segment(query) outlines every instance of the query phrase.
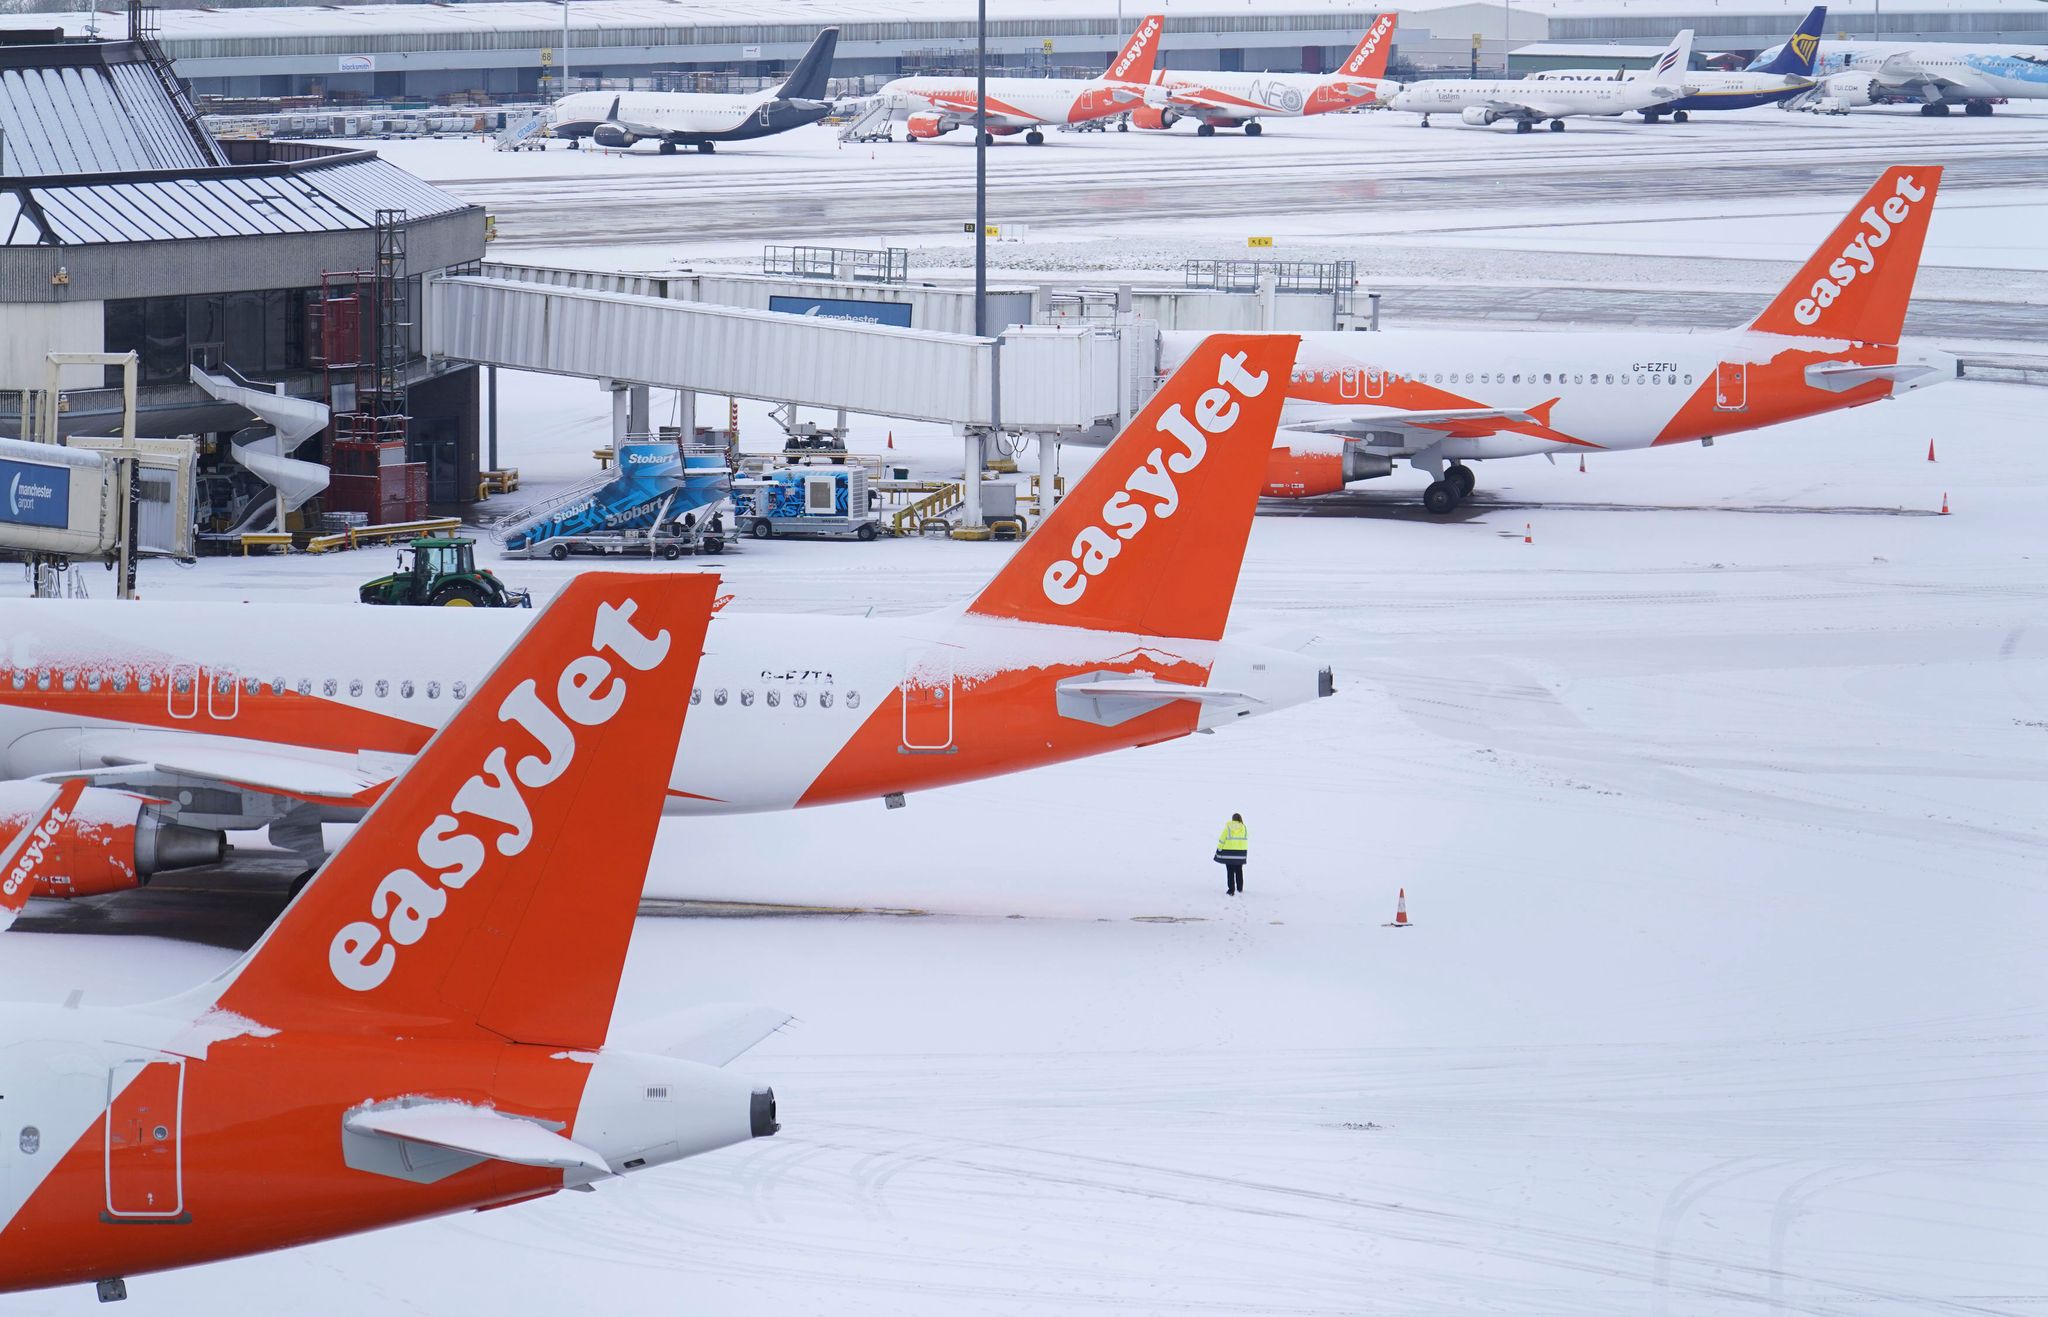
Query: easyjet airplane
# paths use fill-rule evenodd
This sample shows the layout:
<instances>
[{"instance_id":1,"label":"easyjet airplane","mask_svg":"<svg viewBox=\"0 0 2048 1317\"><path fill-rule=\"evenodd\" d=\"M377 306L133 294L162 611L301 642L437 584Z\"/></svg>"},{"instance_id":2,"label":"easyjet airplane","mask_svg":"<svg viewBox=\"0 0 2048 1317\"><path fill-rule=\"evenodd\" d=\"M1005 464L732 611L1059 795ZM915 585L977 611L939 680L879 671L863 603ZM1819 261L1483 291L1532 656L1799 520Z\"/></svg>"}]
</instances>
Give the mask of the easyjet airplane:
<instances>
[{"instance_id":1,"label":"easyjet airplane","mask_svg":"<svg viewBox=\"0 0 2048 1317\"><path fill-rule=\"evenodd\" d=\"M995 77L985 79L987 140L1022 133L1028 145L1044 144L1044 126L1077 124L1135 110L1147 103L1148 97L1164 100L1164 93L1148 90L1164 16L1146 16L1103 75L1095 79ZM906 141L934 138L963 125L972 128L976 117L976 81L971 75L956 77L912 77L895 79L881 88L876 96L889 99L906 122Z\"/></svg>"},{"instance_id":2,"label":"easyjet airplane","mask_svg":"<svg viewBox=\"0 0 2048 1317\"><path fill-rule=\"evenodd\" d=\"M1225 642L1223 632L1296 346L1293 337L1231 335L1192 345L1186 362L973 602L919 617L720 615L689 698L694 708L682 754L665 780L670 813L738 813L865 799L901 804L903 794L1184 736L1331 694L1331 672L1302 654ZM80 816L126 818L95 874L80 872L88 848L73 851L68 884L41 895L104 890L218 854L218 830L269 827L271 840L319 863L321 821L357 818L522 632L517 611L367 609L351 606L0 600L0 777L92 778Z\"/></svg>"},{"instance_id":3,"label":"easyjet airplane","mask_svg":"<svg viewBox=\"0 0 2048 1317\"><path fill-rule=\"evenodd\" d=\"M454 1212L498 1207L596 1183L776 1132L774 1093L718 1068L788 1019L760 1008L706 1008L614 1034L615 996L712 606L716 577L591 573L571 582L419 755L403 779L249 953L216 979L177 997L138 1007L0 1006L0 1049L7 1057L0 1110L0 1292L96 1281L102 1301L125 1297L127 1276L292 1246Z\"/></svg>"},{"instance_id":4,"label":"easyjet airplane","mask_svg":"<svg viewBox=\"0 0 2048 1317\"><path fill-rule=\"evenodd\" d=\"M69 781L55 788L38 783L28 787L38 801L25 815L11 842L0 844L0 930L9 929L38 887L50 883L48 864L63 843L67 824L87 784L81 779Z\"/></svg>"},{"instance_id":5,"label":"easyjet airplane","mask_svg":"<svg viewBox=\"0 0 2048 1317\"><path fill-rule=\"evenodd\" d=\"M1399 84L1387 82L1384 76L1393 45L1396 14L1376 14L1358 45L1335 73L1251 73L1220 71L1156 72L1152 80L1169 93L1165 106L1144 105L1132 111L1132 123L1144 129L1166 129L1184 117L1198 120L1198 136L1213 136L1219 128L1240 127L1248 137L1261 134L1263 117L1299 117L1351 109L1375 103L1383 89L1397 89Z\"/></svg>"},{"instance_id":6,"label":"easyjet airplane","mask_svg":"<svg viewBox=\"0 0 2048 1317\"><path fill-rule=\"evenodd\" d=\"M1396 330L1303 334L1265 492L1278 498L1330 494L1355 481L1388 476L1398 460L1430 475L1422 501L1431 513L1448 513L1475 488L1474 460L1639 449L1714 438L1885 399L1956 376L1957 359L1936 349L1901 345L1901 332L1941 174L1940 166L1897 166L1886 171L1765 310L1745 327L1716 333L1540 330ZM1166 335L1168 355L1191 346L1184 336Z\"/></svg>"}]
</instances>

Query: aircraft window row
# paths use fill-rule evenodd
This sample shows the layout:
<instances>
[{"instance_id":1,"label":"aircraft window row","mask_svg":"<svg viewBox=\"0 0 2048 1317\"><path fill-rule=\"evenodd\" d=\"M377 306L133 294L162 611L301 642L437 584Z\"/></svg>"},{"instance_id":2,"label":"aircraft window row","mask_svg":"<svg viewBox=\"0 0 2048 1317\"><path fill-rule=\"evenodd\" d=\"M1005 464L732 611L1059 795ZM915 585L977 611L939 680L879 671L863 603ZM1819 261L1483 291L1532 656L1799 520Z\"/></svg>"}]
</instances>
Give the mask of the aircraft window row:
<instances>
[{"instance_id":1,"label":"aircraft window row","mask_svg":"<svg viewBox=\"0 0 2048 1317\"><path fill-rule=\"evenodd\" d=\"M24 690L32 683L38 691L48 691L55 687L70 693L81 688L93 694L105 690L124 695L132 687L138 694L151 694L159 681L149 673L108 675L95 671L83 675L71 670L55 672L49 669L12 669L10 680L13 690ZM314 689L313 679L301 677L294 684L281 677L269 679L214 676L211 682L212 693L221 697L238 692L247 696L296 694L310 697ZM440 680L418 684L410 679L397 682L398 697L409 700L422 693L430 701L442 698L444 687ZM192 673L177 673L165 681L171 692L182 695L194 693L197 683ZM445 688L458 701L468 697L468 683L457 681ZM341 684L333 677L321 682L321 694L330 698L337 695ZM390 697L392 682L381 679L374 681L374 694L379 698ZM363 679L351 679L347 686L350 697L361 697L367 687Z\"/></svg>"},{"instance_id":2,"label":"aircraft window row","mask_svg":"<svg viewBox=\"0 0 2048 1317\"><path fill-rule=\"evenodd\" d=\"M1680 375L1654 373L1649 375L1571 372L1525 372L1426 372L1414 373L1389 371L1383 374L1367 373L1370 379L1396 383L1451 384L1524 384L1543 384L1623 384L1676 385L1681 383ZM1337 371L1294 371L1294 382L1332 382L1338 379ZM1687 386L1694 384L1694 375L1685 374L1681 382ZM1347 370L1343 373L1348 383L1355 372Z\"/></svg>"},{"instance_id":3,"label":"aircraft window row","mask_svg":"<svg viewBox=\"0 0 2048 1317\"><path fill-rule=\"evenodd\" d=\"M768 687L761 692L759 698L767 708L779 707L785 698L782 688ZM801 687L788 692L787 698L792 707L805 708L812 695ZM734 695L725 687L711 689L710 698L714 706L726 706ZM814 693L819 708L832 708L836 699L831 689L823 689ZM756 701L756 692L749 687L736 692L737 703L742 707L752 707ZM858 691L848 690L843 696L844 708L857 710L862 702ZM701 704L705 693L702 688L693 688L689 700L691 707Z\"/></svg>"}]
</instances>

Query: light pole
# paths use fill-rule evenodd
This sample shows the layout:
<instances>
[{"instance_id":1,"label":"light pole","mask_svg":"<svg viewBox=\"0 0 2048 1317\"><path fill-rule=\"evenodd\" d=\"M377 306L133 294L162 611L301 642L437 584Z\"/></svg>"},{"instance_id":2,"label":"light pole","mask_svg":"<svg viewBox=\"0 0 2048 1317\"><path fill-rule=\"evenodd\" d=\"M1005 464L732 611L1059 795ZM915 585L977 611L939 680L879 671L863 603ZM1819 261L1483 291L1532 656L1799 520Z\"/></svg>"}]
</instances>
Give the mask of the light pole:
<instances>
[{"instance_id":1,"label":"light pole","mask_svg":"<svg viewBox=\"0 0 2048 1317\"><path fill-rule=\"evenodd\" d=\"M569 0L562 0L562 29L561 48L559 62L561 89L564 95L569 94L569 61L570 17Z\"/></svg>"},{"instance_id":2,"label":"light pole","mask_svg":"<svg viewBox=\"0 0 2048 1317\"><path fill-rule=\"evenodd\" d=\"M986 106L986 63L987 59L986 0L978 0L975 134L976 138L976 199L974 331L977 336L986 336L987 247L986 168L986 152L988 140Z\"/></svg>"}]
</instances>

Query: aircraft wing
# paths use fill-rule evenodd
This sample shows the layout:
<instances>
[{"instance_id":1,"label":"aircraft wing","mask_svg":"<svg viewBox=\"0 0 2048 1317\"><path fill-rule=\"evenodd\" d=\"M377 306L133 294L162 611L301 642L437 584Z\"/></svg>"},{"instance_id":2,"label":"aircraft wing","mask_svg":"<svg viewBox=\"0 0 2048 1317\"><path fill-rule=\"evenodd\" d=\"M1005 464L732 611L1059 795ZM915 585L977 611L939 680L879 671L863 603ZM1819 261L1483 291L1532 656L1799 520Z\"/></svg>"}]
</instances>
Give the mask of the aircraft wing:
<instances>
[{"instance_id":1,"label":"aircraft wing","mask_svg":"<svg viewBox=\"0 0 2048 1317\"><path fill-rule=\"evenodd\" d=\"M1481 103L1483 107L1504 118L1552 119L1565 117L1577 112L1573 107L1560 102L1548 102L1537 99L1511 100L1502 97Z\"/></svg>"},{"instance_id":2,"label":"aircraft wing","mask_svg":"<svg viewBox=\"0 0 2048 1317\"><path fill-rule=\"evenodd\" d=\"M1995 92L1983 79L1965 71L1956 69L1930 70L1910 53L1901 51L1888 57L1876 69L1874 76L1879 83L1894 89L1914 89L1923 88L1973 95L1991 95Z\"/></svg>"},{"instance_id":3,"label":"aircraft wing","mask_svg":"<svg viewBox=\"0 0 2048 1317\"><path fill-rule=\"evenodd\" d=\"M504 1114L490 1108L452 1101L436 1101L403 1107L354 1111L343 1117L343 1128L353 1133L430 1146L523 1166L589 1169L605 1176L615 1173L598 1153L536 1122Z\"/></svg>"},{"instance_id":4,"label":"aircraft wing","mask_svg":"<svg viewBox=\"0 0 2048 1317\"><path fill-rule=\"evenodd\" d=\"M1263 108L1206 88L1187 87L1171 89L1166 98L1167 104L1176 109L1195 111L1212 118L1252 116L1262 112Z\"/></svg>"},{"instance_id":5,"label":"aircraft wing","mask_svg":"<svg viewBox=\"0 0 2048 1317\"><path fill-rule=\"evenodd\" d=\"M708 1003L623 1027L607 1040L607 1047L657 1054L716 1067L725 1065L787 1024L793 1017L786 1012L770 1007L738 1003Z\"/></svg>"},{"instance_id":6,"label":"aircraft wing","mask_svg":"<svg viewBox=\"0 0 2048 1317\"><path fill-rule=\"evenodd\" d=\"M97 759L103 768L85 770L92 777L116 777L124 770L143 769L149 772L204 780L326 804L361 807L370 804L410 761L401 756L341 753L210 740L151 737L115 733L89 738L83 748L87 759Z\"/></svg>"},{"instance_id":7,"label":"aircraft wing","mask_svg":"<svg viewBox=\"0 0 2048 1317\"><path fill-rule=\"evenodd\" d=\"M1864 384L1883 381L1907 382L1940 372L1933 365L1913 362L1898 362L1889 364L1863 365L1840 363L1817 363L1807 367L1804 372L1809 386L1833 392L1844 392Z\"/></svg>"},{"instance_id":8,"label":"aircraft wing","mask_svg":"<svg viewBox=\"0 0 2048 1317\"><path fill-rule=\"evenodd\" d=\"M1353 438L1392 434L1405 435L1423 446L1450 435L1475 436L1494 433L1508 425L1523 424L1547 425L1548 404L1535 409L1470 408L1390 412L1284 422L1283 431L1330 434Z\"/></svg>"}]
</instances>

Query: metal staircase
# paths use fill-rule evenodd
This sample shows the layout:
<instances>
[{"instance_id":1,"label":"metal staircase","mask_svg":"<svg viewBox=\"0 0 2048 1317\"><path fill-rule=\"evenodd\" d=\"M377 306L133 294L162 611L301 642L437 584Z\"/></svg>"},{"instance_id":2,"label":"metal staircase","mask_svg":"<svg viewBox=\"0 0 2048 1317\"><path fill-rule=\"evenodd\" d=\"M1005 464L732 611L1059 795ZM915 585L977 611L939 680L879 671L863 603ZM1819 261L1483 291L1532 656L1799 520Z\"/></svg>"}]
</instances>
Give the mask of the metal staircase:
<instances>
[{"instance_id":1,"label":"metal staircase","mask_svg":"<svg viewBox=\"0 0 2048 1317\"><path fill-rule=\"evenodd\" d=\"M866 142L893 140L894 113L896 108L894 97L877 96L870 99L856 116L842 126L838 137L841 142Z\"/></svg>"}]
</instances>

